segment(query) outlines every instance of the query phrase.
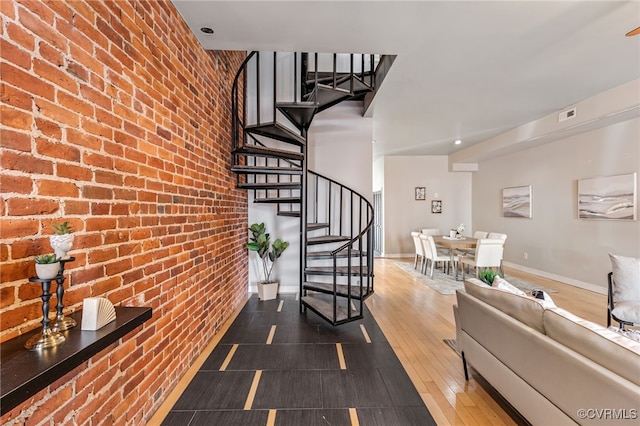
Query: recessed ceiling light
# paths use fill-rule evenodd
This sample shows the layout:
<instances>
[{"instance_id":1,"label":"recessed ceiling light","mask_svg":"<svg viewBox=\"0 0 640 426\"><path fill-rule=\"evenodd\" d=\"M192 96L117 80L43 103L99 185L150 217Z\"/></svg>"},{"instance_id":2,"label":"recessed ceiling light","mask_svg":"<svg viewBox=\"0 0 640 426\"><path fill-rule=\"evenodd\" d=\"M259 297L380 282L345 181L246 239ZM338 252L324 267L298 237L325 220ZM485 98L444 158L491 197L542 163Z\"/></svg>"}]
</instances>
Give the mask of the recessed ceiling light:
<instances>
[{"instance_id":1,"label":"recessed ceiling light","mask_svg":"<svg viewBox=\"0 0 640 426\"><path fill-rule=\"evenodd\" d=\"M462 140L458 139L454 141L455 146L456 145L460 145L462 142Z\"/></svg>"},{"instance_id":2,"label":"recessed ceiling light","mask_svg":"<svg viewBox=\"0 0 640 426\"><path fill-rule=\"evenodd\" d=\"M214 30L208 27L202 27L200 30L204 33L208 35L210 35L214 33Z\"/></svg>"}]
</instances>

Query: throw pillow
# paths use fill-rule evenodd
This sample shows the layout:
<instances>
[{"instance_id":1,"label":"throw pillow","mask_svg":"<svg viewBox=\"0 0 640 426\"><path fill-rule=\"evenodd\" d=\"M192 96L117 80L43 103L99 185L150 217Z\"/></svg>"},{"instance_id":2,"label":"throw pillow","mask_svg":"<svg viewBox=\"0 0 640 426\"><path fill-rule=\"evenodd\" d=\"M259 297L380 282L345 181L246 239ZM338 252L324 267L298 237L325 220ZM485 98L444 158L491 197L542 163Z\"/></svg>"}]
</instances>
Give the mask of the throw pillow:
<instances>
[{"instance_id":1,"label":"throw pillow","mask_svg":"<svg viewBox=\"0 0 640 426\"><path fill-rule=\"evenodd\" d=\"M614 301L619 302L619 301L640 302L640 258L635 258L609 254L611 260L614 283L613 287Z\"/></svg>"},{"instance_id":2,"label":"throw pillow","mask_svg":"<svg viewBox=\"0 0 640 426\"><path fill-rule=\"evenodd\" d=\"M514 286L510 283L501 277L497 275L494 279L493 283L493 287L507 291L511 293L517 294L522 296L526 296L526 293L523 291Z\"/></svg>"}]
</instances>

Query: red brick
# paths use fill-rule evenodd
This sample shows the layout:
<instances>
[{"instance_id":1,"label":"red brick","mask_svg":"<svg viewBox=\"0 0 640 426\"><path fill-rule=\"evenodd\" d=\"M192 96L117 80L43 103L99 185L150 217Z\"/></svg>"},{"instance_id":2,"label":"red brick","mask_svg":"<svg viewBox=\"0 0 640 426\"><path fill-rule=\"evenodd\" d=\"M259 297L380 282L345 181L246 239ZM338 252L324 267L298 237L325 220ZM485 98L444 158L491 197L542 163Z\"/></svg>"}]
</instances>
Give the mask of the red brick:
<instances>
[{"instance_id":1,"label":"red brick","mask_svg":"<svg viewBox=\"0 0 640 426\"><path fill-rule=\"evenodd\" d=\"M54 98L54 86L51 84L43 81L39 78L25 72L7 63L0 63L0 72L3 82L17 87L22 89L26 92L46 99L53 100Z\"/></svg>"},{"instance_id":2,"label":"red brick","mask_svg":"<svg viewBox=\"0 0 640 426\"><path fill-rule=\"evenodd\" d=\"M16 150L27 152L31 152L31 139L30 134L23 131L16 131L8 129L0 129L0 146Z\"/></svg>"},{"instance_id":3,"label":"red brick","mask_svg":"<svg viewBox=\"0 0 640 426\"><path fill-rule=\"evenodd\" d=\"M7 105L0 105L0 123L8 127L16 129L26 130L31 129L33 122L33 118L32 114L18 109L12 108Z\"/></svg>"},{"instance_id":4,"label":"red brick","mask_svg":"<svg viewBox=\"0 0 640 426\"><path fill-rule=\"evenodd\" d=\"M94 166L103 168L111 170L113 169L113 158L101 154L95 153L85 153L83 157L83 163L89 166Z\"/></svg>"},{"instance_id":5,"label":"red brick","mask_svg":"<svg viewBox=\"0 0 640 426\"><path fill-rule=\"evenodd\" d=\"M74 129L67 129L67 142L71 143L95 150L100 150L102 146L101 140L92 135L87 134Z\"/></svg>"},{"instance_id":6,"label":"red brick","mask_svg":"<svg viewBox=\"0 0 640 426\"><path fill-rule=\"evenodd\" d=\"M72 75L81 80L86 82L89 81L89 71L82 65L75 62L70 62L67 67L67 72Z\"/></svg>"},{"instance_id":7,"label":"red brick","mask_svg":"<svg viewBox=\"0 0 640 426\"><path fill-rule=\"evenodd\" d=\"M43 78L52 82L55 86L63 88L72 93L78 93L78 84L73 77L59 68L39 59L34 59L33 64L33 68L34 72Z\"/></svg>"},{"instance_id":8,"label":"red brick","mask_svg":"<svg viewBox=\"0 0 640 426\"><path fill-rule=\"evenodd\" d=\"M86 229L88 232L93 231L102 231L106 230L115 229L116 225L116 219L112 218L90 218L86 220ZM105 244L107 243L105 240Z\"/></svg>"},{"instance_id":9,"label":"red brick","mask_svg":"<svg viewBox=\"0 0 640 426\"><path fill-rule=\"evenodd\" d=\"M42 318L42 306L41 302L35 300L31 303L22 305L18 305L12 308L5 310L0 318L0 324L2 329L4 330L24 324L28 321L32 321L36 318ZM0 271L0 275L4 275L4 270ZM34 282L29 284L35 286ZM2 281L5 282L4 276Z\"/></svg>"},{"instance_id":10,"label":"red brick","mask_svg":"<svg viewBox=\"0 0 640 426\"><path fill-rule=\"evenodd\" d=\"M15 286L4 286L0 288L0 308L4 308L12 305L15 301Z\"/></svg>"},{"instance_id":11,"label":"red brick","mask_svg":"<svg viewBox=\"0 0 640 426\"><path fill-rule=\"evenodd\" d=\"M10 21L7 25L7 34L10 39L27 50L31 52L35 49L35 38L21 27ZM1 4L6 2L0 2Z\"/></svg>"},{"instance_id":12,"label":"red brick","mask_svg":"<svg viewBox=\"0 0 640 426\"><path fill-rule=\"evenodd\" d=\"M63 57L59 50L55 49L50 45L44 42L40 42L38 46L40 55L46 60L53 65L57 67L61 67L64 63Z\"/></svg>"},{"instance_id":13,"label":"red brick","mask_svg":"<svg viewBox=\"0 0 640 426\"><path fill-rule=\"evenodd\" d=\"M79 190L76 184L72 182L66 182L54 180L38 180L36 184L38 190L38 194L42 196L57 197L68 197L73 198L78 197Z\"/></svg>"},{"instance_id":14,"label":"red brick","mask_svg":"<svg viewBox=\"0 0 640 426\"><path fill-rule=\"evenodd\" d=\"M58 102L61 106L78 113L85 117L94 117L95 113L94 107L77 96L67 94L63 92L58 92L57 98Z\"/></svg>"},{"instance_id":15,"label":"red brick","mask_svg":"<svg viewBox=\"0 0 640 426\"><path fill-rule=\"evenodd\" d=\"M89 214L89 202L85 201L65 200L64 203L64 209L66 214L77 215L85 215Z\"/></svg>"},{"instance_id":16,"label":"red brick","mask_svg":"<svg viewBox=\"0 0 640 426\"><path fill-rule=\"evenodd\" d=\"M38 199L16 198L11 198L7 200L8 214L11 216L28 216L50 214L55 213L59 208L59 203L49 199Z\"/></svg>"},{"instance_id":17,"label":"red brick","mask_svg":"<svg viewBox=\"0 0 640 426\"><path fill-rule=\"evenodd\" d=\"M47 101L43 99L36 99L36 105L40 113L54 121L58 121L69 126L76 127L79 125L79 118L78 114Z\"/></svg>"},{"instance_id":18,"label":"red brick","mask_svg":"<svg viewBox=\"0 0 640 426\"><path fill-rule=\"evenodd\" d=\"M88 199L113 199L113 190L109 188L103 187L94 186L86 185L82 189L83 198Z\"/></svg>"},{"instance_id":19,"label":"red brick","mask_svg":"<svg viewBox=\"0 0 640 426\"><path fill-rule=\"evenodd\" d=\"M71 164L59 163L57 166L57 170L58 176L65 178L69 178L78 181L91 181L93 177L93 174L91 170L83 167Z\"/></svg>"},{"instance_id":20,"label":"red brick","mask_svg":"<svg viewBox=\"0 0 640 426\"><path fill-rule=\"evenodd\" d=\"M110 292L115 290L119 288L123 283L123 279L119 276L111 276L104 280L93 283L91 287L91 293L92 297L104 296ZM109 276L108 267L107 267L107 273Z\"/></svg>"},{"instance_id":21,"label":"red brick","mask_svg":"<svg viewBox=\"0 0 640 426\"><path fill-rule=\"evenodd\" d=\"M5 151L2 155L0 162L3 168L13 170L24 171L22 172L41 174L53 174L53 166L51 162L34 158L32 156L25 154L21 154Z\"/></svg>"},{"instance_id":22,"label":"red brick","mask_svg":"<svg viewBox=\"0 0 640 426\"><path fill-rule=\"evenodd\" d=\"M40 154L48 157L62 159L75 162L80 162L80 151L76 148L67 144L57 143L40 138L36 140L36 151Z\"/></svg>"},{"instance_id":23,"label":"red brick","mask_svg":"<svg viewBox=\"0 0 640 426\"><path fill-rule=\"evenodd\" d=\"M75 286L85 283L93 281L98 279L104 277L104 267L100 265L95 267L81 270L76 270L72 271L72 281Z\"/></svg>"},{"instance_id":24,"label":"red brick","mask_svg":"<svg viewBox=\"0 0 640 426\"><path fill-rule=\"evenodd\" d=\"M30 194L33 188L32 181L30 177L23 176L5 175L0 175L0 191L4 194L14 193L23 194Z\"/></svg>"},{"instance_id":25,"label":"red brick","mask_svg":"<svg viewBox=\"0 0 640 426\"><path fill-rule=\"evenodd\" d=\"M16 260L34 256L50 251L51 249L48 236L47 238L25 239L15 240L11 245L11 249L12 259Z\"/></svg>"},{"instance_id":26,"label":"red brick","mask_svg":"<svg viewBox=\"0 0 640 426\"><path fill-rule=\"evenodd\" d=\"M62 139L62 130L58 124L40 117L36 117L36 126L39 131L44 135L50 138L57 139Z\"/></svg>"},{"instance_id":27,"label":"red brick","mask_svg":"<svg viewBox=\"0 0 640 426\"><path fill-rule=\"evenodd\" d=\"M11 106L31 112L32 110L33 103L31 95L21 90L14 87L3 84L0 87L0 100L4 103Z\"/></svg>"},{"instance_id":28,"label":"red brick","mask_svg":"<svg viewBox=\"0 0 640 426\"><path fill-rule=\"evenodd\" d=\"M52 27L44 22L37 16L23 9L19 10L19 22L25 27L48 42L49 43L62 51L66 51L66 41L64 37ZM28 2L24 4L38 3L36 2Z\"/></svg>"},{"instance_id":29,"label":"red brick","mask_svg":"<svg viewBox=\"0 0 640 426\"><path fill-rule=\"evenodd\" d=\"M0 39L0 57L18 66L19 67L27 70L31 68L31 56L28 52L4 39Z\"/></svg>"}]
</instances>

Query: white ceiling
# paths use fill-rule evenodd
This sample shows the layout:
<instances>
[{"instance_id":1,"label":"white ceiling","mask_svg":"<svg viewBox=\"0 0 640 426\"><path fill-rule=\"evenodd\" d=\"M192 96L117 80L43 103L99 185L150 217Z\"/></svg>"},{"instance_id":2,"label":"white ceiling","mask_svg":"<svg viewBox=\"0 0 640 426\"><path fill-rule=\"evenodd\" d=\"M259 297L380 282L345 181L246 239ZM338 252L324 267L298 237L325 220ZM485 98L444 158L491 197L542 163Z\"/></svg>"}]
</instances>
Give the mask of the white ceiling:
<instances>
[{"instance_id":1,"label":"white ceiling","mask_svg":"<svg viewBox=\"0 0 640 426\"><path fill-rule=\"evenodd\" d=\"M368 1L240 1L172 0L205 49L341 52L393 54L398 55L370 110L374 125L374 155L439 155L448 154L564 108L603 91L640 77L640 36L624 37L625 33L640 25L640 1ZM200 31L201 26L214 29L214 35L206 35ZM455 147L452 141L459 138L465 142Z\"/></svg>"}]
</instances>

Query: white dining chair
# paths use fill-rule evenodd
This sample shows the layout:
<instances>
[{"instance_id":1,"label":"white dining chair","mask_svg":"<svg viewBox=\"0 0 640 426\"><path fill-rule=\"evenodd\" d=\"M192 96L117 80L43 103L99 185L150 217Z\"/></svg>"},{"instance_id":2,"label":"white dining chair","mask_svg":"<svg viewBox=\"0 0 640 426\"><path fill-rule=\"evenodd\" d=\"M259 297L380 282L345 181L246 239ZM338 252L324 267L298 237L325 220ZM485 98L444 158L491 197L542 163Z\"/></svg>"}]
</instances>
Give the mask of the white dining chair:
<instances>
[{"instance_id":1,"label":"white dining chair","mask_svg":"<svg viewBox=\"0 0 640 426\"><path fill-rule=\"evenodd\" d=\"M503 242L503 248L504 246L505 241L506 243L507 235L503 233L502 233L490 232L487 237L487 238L494 239L501 239ZM501 274L504 276L502 261L499 268Z\"/></svg>"},{"instance_id":2,"label":"white dining chair","mask_svg":"<svg viewBox=\"0 0 640 426\"><path fill-rule=\"evenodd\" d=\"M423 228L421 231L422 234L429 235L441 235L440 230L439 228Z\"/></svg>"},{"instance_id":3,"label":"white dining chair","mask_svg":"<svg viewBox=\"0 0 640 426\"><path fill-rule=\"evenodd\" d=\"M465 266L475 268L475 276L478 277L480 268L501 268L504 246L503 240L499 239L481 239L477 242L475 254L473 257L459 257L458 264L462 270L462 279L465 280Z\"/></svg>"},{"instance_id":4,"label":"white dining chair","mask_svg":"<svg viewBox=\"0 0 640 426\"><path fill-rule=\"evenodd\" d=\"M421 243L420 237L421 233L414 230L411 234L414 244L415 248L414 269L416 269L418 265L418 260L420 260L420 270L422 270L426 260L422 242Z\"/></svg>"},{"instance_id":5,"label":"white dining chair","mask_svg":"<svg viewBox=\"0 0 640 426\"><path fill-rule=\"evenodd\" d=\"M452 266L455 268L456 263L458 259L458 256L453 256L453 265L451 265L451 261L452 257L449 253L439 253L432 235L427 235L426 238L430 248L429 258L431 267L430 276L432 279L434 275L434 270L437 262L443 262L443 270L447 274Z\"/></svg>"},{"instance_id":6,"label":"white dining chair","mask_svg":"<svg viewBox=\"0 0 640 426\"><path fill-rule=\"evenodd\" d=\"M422 245L424 254L424 262L420 271L424 274L426 274L429 263L432 257L431 247L428 241L428 235L422 233L418 236Z\"/></svg>"},{"instance_id":7,"label":"white dining chair","mask_svg":"<svg viewBox=\"0 0 640 426\"><path fill-rule=\"evenodd\" d=\"M475 253L475 248L461 248L457 250L457 252L459 256L469 256L473 257ZM475 231L473 235L473 238L477 240L484 239L488 238L488 232L484 231Z\"/></svg>"}]
</instances>

